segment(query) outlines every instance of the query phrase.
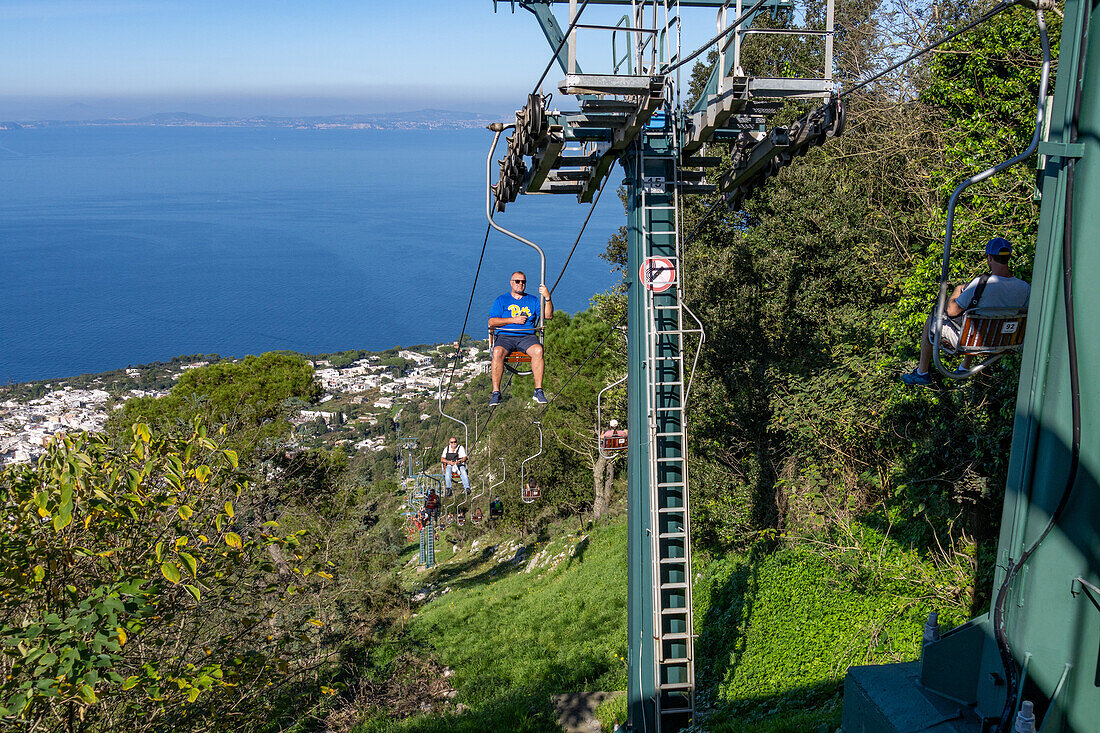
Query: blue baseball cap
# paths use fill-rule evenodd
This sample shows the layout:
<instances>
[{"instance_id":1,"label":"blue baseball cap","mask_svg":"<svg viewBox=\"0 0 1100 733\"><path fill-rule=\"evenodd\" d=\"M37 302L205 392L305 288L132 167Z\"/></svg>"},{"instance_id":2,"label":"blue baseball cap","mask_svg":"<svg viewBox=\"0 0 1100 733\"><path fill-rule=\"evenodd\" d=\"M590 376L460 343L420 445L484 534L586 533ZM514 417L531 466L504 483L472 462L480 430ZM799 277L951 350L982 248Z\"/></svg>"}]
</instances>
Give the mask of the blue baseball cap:
<instances>
[{"instance_id":1,"label":"blue baseball cap","mask_svg":"<svg viewBox=\"0 0 1100 733\"><path fill-rule=\"evenodd\" d=\"M1007 239L1000 237L993 237L987 244L985 250L987 255L1002 256L1010 256L1012 252L1012 248L1011 244Z\"/></svg>"}]
</instances>

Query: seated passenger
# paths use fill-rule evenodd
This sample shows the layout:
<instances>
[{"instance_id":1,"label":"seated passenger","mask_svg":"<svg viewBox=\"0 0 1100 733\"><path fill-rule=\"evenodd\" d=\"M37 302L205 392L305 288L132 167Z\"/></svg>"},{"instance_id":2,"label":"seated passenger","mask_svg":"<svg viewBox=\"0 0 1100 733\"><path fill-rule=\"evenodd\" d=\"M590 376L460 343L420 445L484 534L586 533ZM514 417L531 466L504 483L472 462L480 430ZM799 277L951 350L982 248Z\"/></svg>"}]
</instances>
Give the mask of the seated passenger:
<instances>
[{"instance_id":1,"label":"seated passenger","mask_svg":"<svg viewBox=\"0 0 1100 733\"><path fill-rule=\"evenodd\" d=\"M526 352L531 358L531 368L535 386L533 399L536 403L544 404L548 402L542 388L544 369L543 348L535 331L539 321L540 298L526 293L526 275L519 270L511 275L511 290L497 298L490 309L488 323L489 327L495 330L491 372L492 380L492 393L489 406L499 405L501 400L500 387L506 355L514 351ZM545 319L549 320L553 314L553 305L546 285L539 285L539 291L546 304Z\"/></svg>"},{"instance_id":2,"label":"seated passenger","mask_svg":"<svg viewBox=\"0 0 1100 733\"><path fill-rule=\"evenodd\" d=\"M941 325L941 340L951 346L957 346L964 312L980 307L1026 309L1029 301L1030 285L1014 276L1009 265L1012 250L1010 242L1000 237L995 237L986 244L987 263L991 274L973 279L966 285L956 286L945 306L945 317ZM901 376L903 383L913 386L928 386L933 380L930 371L934 336L931 327L934 311L926 322L922 338L919 364L915 370Z\"/></svg>"},{"instance_id":3,"label":"seated passenger","mask_svg":"<svg viewBox=\"0 0 1100 733\"><path fill-rule=\"evenodd\" d=\"M602 446L604 450L619 450L627 447L627 431L618 429L619 425L618 421L613 419L609 423L609 429L603 432L601 436Z\"/></svg>"},{"instance_id":4,"label":"seated passenger","mask_svg":"<svg viewBox=\"0 0 1100 733\"><path fill-rule=\"evenodd\" d=\"M466 449L458 443L457 437L451 437L441 456L447 496L452 496L452 478L454 474L458 474L467 493L471 490L466 467L467 457Z\"/></svg>"},{"instance_id":5,"label":"seated passenger","mask_svg":"<svg viewBox=\"0 0 1100 733\"><path fill-rule=\"evenodd\" d=\"M425 506L427 517L429 523L438 520L441 508L441 500L433 488L426 499Z\"/></svg>"},{"instance_id":6,"label":"seated passenger","mask_svg":"<svg viewBox=\"0 0 1100 733\"><path fill-rule=\"evenodd\" d=\"M483 518L483 513L480 507L476 507L472 515L472 520L475 525L480 523Z\"/></svg>"},{"instance_id":7,"label":"seated passenger","mask_svg":"<svg viewBox=\"0 0 1100 733\"><path fill-rule=\"evenodd\" d=\"M490 503L490 519L502 517L504 509L503 501L499 497L493 499Z\"/></svg>"}]
</instances>

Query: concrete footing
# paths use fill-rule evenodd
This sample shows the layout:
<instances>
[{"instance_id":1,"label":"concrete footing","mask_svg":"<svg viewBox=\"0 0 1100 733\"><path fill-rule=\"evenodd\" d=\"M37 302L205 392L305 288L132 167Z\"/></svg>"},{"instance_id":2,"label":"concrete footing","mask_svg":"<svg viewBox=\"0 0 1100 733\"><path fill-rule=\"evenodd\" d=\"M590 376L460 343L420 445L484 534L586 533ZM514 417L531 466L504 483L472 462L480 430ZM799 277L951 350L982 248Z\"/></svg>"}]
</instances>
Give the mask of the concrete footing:
<instances>
[{"instance_id":1,"label":"concrete footing","mask_svg":"<svg viewBox=\"0 0 1100 733\"><path fill-rule=\"evenodd\" d=\"M918 684L919 662L853 667L848 670L845 682L842 733L982 733L982 725L971 707L942 697L924 689Z\"/></svg>"}]
</instances>

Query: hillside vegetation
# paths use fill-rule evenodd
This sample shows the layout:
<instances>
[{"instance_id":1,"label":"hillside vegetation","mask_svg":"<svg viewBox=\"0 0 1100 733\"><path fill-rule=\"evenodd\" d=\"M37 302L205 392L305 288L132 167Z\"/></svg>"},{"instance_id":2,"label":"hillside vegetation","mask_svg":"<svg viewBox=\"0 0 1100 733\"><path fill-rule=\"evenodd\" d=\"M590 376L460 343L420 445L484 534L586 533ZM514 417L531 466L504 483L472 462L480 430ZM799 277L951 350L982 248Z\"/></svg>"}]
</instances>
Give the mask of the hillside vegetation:
<instances>
[{"instance_id":1,"label":"hillside vegetation","mask_svg":"<svg viewBox=\"0 0 1100 733\"><path fill-rule=\"evenodd\" d=\"M281 352L189 370L163 399L132 400L111 419L106 434L58 437L38 463L0 467L4 511L0 536L0 720L14 731L554 731L551 694L626 686L624 466L598 458L595 394L625 373L622 288L614 288L578 314L557 313L547 326L549 409L541 414L542 454L524 467L545 489L539 503L517 501L520 466L539 446L529 377L511 380L503 407L487 410L488 376L447 395L447 411L469 422L472 475L481 488L507 470L505 519L493 526L450 528L443 534L437 569L418 574L401 515L406 499L396 441L417 439L421 466L431 468L454 424L439 418L378 426L378 435L394 435L394 449L366 456L301 445L289 431L289 418L321 397L306 359ZM1038 40L1031 12L1019 6L900 73L848 97L848 132L785 168L735 211L704 197L688 201L684 212L686 301L708 330L689 406L698 676L698 731L832 731L838 722L842 677L850 664L914 659L928 610L954 624L986 609L1004 484L1018 364L1010 358L969 383L914 392L896 380L917 355L918 333L934 297L946 198L957 180L1026 146L1038 73ZM981 271L981 245L994 234L1014 241L1018 274L1029 276L1036 227L1031 168L1001 174L963 199L956 228L961 249L953 276L963 280ZM902 9L856 0L837 5L840 79L862 79L905 39L935 36L970 18L966 9L917 3ZM745 46L749 73L792 73L813 66L813 51L788 37L753 36ZM624 268L625 238L611 239L604 257ZM603 418L624 417L624 395L611 392ZM625 708L610 702L600 713L608 724ZM697 94L707 65L698 65L691 86ZM779 119L803 113L791 102Z\"/></svg>"}]
</instances>

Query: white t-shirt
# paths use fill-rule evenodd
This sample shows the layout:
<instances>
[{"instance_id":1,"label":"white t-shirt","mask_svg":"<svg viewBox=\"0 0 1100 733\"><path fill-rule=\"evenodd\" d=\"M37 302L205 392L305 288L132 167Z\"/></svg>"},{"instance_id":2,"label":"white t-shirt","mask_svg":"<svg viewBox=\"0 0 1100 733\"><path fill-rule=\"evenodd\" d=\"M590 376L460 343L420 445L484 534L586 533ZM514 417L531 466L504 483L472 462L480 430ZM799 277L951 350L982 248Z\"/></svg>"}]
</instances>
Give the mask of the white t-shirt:
<instances>
[{"instance_id":1,"label":"white t-shirt","mask_svg":"<svg viewBox=\"0 0 1100 733\"><path fill-rule=\"evenodd\" d=\"M456 452L457 452L459 460L464 459L468 456L464 447L465 446L459 445ZM445 448L441 456L441 461L448 460L448 453L453 452L449 450L449 444L447 449Z\"/></svg>"},{"instance_id":2,"label":"white t-shirt","mask_svg":"<svg viewBox=\"0 0 1100 733\"><path fill-rule=\"evenodd\" d=\"M985 288L977 305L978 308L1026 308L1029 302L1030 286L1027 282L1015 277L1002 277L995 275L990 275ZM980 278L975 278L964 289L955 301L958 306L964 310L968 308L979 284Z\"/></svg>"}]
</instances>

